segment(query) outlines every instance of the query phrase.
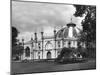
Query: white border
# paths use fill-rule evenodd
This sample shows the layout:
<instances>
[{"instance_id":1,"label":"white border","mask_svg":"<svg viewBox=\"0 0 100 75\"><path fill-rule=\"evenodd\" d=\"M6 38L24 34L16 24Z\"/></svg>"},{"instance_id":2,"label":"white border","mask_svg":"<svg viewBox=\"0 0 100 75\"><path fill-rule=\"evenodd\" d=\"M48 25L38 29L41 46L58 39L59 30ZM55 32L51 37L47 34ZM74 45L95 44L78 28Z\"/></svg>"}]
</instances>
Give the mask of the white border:
<instances>
[{"instance_id":1,"label":"white border","mask_svg":"<svg viewBox=\"0 0 100 75\"><path fill-rule=\"evenodd\" d=\"M10 75L9 71L10 73L10 0L0 0L0 27L1 25L0 30L0 36L1 34L0 39L0 75ZM82 4L89 5L87 4L92 5L96 5L97 9L97 68L96 70L92 70L78 71L74 71L60 72L44 73L38 73L33 75L38 75L36 74L44 75L67 75L65 74L70 75L81 75L79 74L83 75L87 74L92 75L99 75L100 67L100 52L99 48L100 50L99 46L100 36L99 37L100 33L99 34L100 30L100 20L99 22L100 18L100 3L99 5L100 1L100 0L27 0L30 1L37 1L50 2L65 3L78 4ZM29 75L28 73L27 75Z\"/></svg>"}]
</instances>

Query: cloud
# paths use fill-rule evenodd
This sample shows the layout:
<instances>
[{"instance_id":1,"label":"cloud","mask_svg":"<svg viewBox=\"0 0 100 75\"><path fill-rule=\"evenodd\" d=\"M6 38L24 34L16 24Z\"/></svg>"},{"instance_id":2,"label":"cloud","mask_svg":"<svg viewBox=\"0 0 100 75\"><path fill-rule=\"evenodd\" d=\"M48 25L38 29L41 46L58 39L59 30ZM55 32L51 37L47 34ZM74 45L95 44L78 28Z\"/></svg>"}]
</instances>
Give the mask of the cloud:
<instances>
[{"instance_id":1,"label":"cloud","mask_svg":"<svg viewBox=\"0 0 100 75\"><path fill-rule=\"evenodd\" d=\"M28 35L30 33L35 33L33 32L41 33L39 32L44 31L46 32L45 35L47 35L47 32L51 34L53 35L53 31L52 31L56 26L56 28L59 27L64 26L71 21L70 20L70 19L75 12L76 10L74 6L73 5L69 5L53 4L42 3L26 2L20 2L12 1L12 26L14 26L18 29L21 34L18 36L23 36L27 34ZM79 18L75 19L77 18L73 18L73 22L77 23L78 27L80 24L81 26L80 21L74 21L78 19Z\"/></svg>"}]
</instances>

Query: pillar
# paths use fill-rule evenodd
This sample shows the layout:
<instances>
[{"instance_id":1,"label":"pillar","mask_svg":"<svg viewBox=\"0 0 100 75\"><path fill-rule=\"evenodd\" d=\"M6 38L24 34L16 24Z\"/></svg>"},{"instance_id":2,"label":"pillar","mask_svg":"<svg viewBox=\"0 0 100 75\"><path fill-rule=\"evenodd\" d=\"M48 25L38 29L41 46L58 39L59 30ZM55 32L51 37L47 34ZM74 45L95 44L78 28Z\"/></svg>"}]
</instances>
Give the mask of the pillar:
<instances>
[{"instance_id":1,"label":"pillar","mask_svg":"<svg viewBox=\"0 0 100 75\"><path fill-rule=\"evenodd\" d=\"M35 42L35 47L34 47L36 51L37 49L37 33L35 31L34 36L35 34L34 38ZM34 50L34 60L36 57L36 53L35 55L36 52Z\"/></svg>"},{"instance_id":2,"label":"pillar","mask_svg":"<svg viewBox=\"0 0 100 75\"><path fill-rule=\"evenodd\" d=\"M41 36L42 44L42 60L43 58L43 48L44 40L43 33L45 32L41 32Z\"/></svg>"},{"instance_id":3,"label":"pillar","mask_svg":"<svg viewBox=\"0 0 100 75\"><path fill-rule=\"evenodd\" d=\"M64 39L63 30L61 30L62 36L62 49L64 46Z\"/></svg>"},{"instance_id":4,"label":"pillar","mask_svg":"<svg viewBox=\"0 0 100 75\"><path fill-rule=\"evenodd\" d=\"M56 30L54 30L54 35L55 47L55 59L56 57Z\"/></svg>"},{"instance_id":5,"label":"pillar","mask_svg":"<svg viewBox=\"0 0 100 75\"><path fill-rule=\"evenodd\" d=\"M24 43L24 39L22 37L22 41L23 51L23 60L25 58L25 54Z\"/></svg>"},{"instance_id":6,"label":"pillar","mask_svg":"<svg viewBox=\"0 0 100 75\"><path fill-rule=\"evenodd\" d=\"M34 59L33 48L33 38L31 36L31 40L32 44L31 42L31 48L30 55L31 59Z\"/></svg>"}]
</instances>

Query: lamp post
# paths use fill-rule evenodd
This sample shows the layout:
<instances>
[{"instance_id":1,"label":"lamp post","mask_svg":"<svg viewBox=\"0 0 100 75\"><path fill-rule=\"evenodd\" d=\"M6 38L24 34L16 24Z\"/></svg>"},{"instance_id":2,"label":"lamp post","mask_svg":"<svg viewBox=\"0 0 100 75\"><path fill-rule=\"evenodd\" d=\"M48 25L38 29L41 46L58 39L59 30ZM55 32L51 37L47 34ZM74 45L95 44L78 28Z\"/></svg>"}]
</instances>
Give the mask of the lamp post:
<instances>
[{"instance_id":1,"label":"lamp post","mask_svg":"<svg viewBox=\"0 0 100 75\"><path fill-rule=\"evenodd\" d=\"M42 60L43 58L43 45L44 39L43 34L44 32L42 30L41 34L42 44Z\"/></svg>"},{"instance_id":2,"label":"lamp post","mask_svg":"<svg viewBox=\"0 0 100 75\"><path fill-rule=\"evenodd\" d=\"M55 47L55 58L56 56L56 30L54 30L54 35Z\"/></svg>"}]
</instances>

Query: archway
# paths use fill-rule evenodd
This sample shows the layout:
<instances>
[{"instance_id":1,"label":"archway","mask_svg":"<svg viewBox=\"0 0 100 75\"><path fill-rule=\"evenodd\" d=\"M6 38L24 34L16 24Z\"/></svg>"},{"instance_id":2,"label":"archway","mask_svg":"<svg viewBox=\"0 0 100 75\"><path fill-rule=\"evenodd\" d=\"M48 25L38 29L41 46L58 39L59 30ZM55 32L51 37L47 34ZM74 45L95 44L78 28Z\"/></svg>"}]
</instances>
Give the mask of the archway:
<instances>
[{"instance_id":1,"label":"archway","mask_svg":"<svg viewBox=\"0 0 100 75\"><path fill-rule=\"evenodd\" d=\"M25 56L28 57L30 56L30 48L28 47L26 47L25 52Z\"/></svg>"},{"instance_id":2,"label":"archway","mask_svg":"<svg viewBox=\"0 0 100 75\"><path fill-rule=\"evenodd\" d=\"M51 59L51 52L49 50L47 53L47 59Z\"/></svg>"}]
</instances>

